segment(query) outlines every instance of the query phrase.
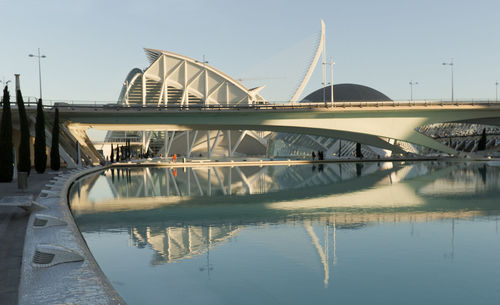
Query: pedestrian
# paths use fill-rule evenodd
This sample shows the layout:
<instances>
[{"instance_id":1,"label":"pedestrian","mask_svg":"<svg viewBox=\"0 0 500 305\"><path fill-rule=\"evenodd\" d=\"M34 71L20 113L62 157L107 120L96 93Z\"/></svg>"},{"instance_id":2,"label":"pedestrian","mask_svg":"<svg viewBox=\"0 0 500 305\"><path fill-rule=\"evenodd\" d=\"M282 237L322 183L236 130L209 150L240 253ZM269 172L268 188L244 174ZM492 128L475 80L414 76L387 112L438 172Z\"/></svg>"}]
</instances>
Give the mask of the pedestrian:
<instances>
[{"instance_id":1,"label":"pedestrian","mask_svg":"<svg viewBox=\"0 0 500 305\"><path fill-rule=\"evenodd\" d=\"M314 161L316 157L316 155L314 151L312 151L312 160Z\"/></svg>"}]
</instances>

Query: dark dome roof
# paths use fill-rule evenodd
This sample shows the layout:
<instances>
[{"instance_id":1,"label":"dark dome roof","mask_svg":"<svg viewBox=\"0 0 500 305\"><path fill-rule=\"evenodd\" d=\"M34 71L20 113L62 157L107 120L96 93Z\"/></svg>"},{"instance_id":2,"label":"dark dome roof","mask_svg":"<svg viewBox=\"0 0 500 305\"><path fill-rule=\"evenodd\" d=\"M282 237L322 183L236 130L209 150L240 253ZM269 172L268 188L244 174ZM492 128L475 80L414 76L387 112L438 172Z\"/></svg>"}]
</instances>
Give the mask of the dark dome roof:
<instances>
[{"instance_id":1,"label":"dark dome roof","mask_svg":"<svg viewBox=\"0 0 500 305\"><path fill-rule=\"evenodd\" d=\"M338 84L333 86L334 96L334 101L393 101L384 94L376 90L366 86L355 84ZM323 102L323 87L306 96L301 102ZM328 86L324 88L325 92L326 101L330 101L330 96L331 88L332 87Z\"/></svg>"}]
</instances>

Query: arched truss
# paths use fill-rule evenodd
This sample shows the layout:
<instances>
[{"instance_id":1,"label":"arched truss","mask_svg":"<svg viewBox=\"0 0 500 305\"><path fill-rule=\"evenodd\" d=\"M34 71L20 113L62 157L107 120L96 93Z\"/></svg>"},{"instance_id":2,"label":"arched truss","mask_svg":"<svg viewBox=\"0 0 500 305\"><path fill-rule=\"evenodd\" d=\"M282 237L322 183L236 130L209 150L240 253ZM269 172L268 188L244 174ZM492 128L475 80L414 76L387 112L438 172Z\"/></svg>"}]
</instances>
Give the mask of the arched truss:
<instances>
[{"instance_id":1,"label":"arched truss","mask_svg":"<svg viewBox=\"0 0 500 305\"><path fill-rule=\"evenodd\" d=\"M239 82L220 71L203 62L167 51L152 49L144 49L152 65L142 71L132 70L124 83L119 102L126 105L153 105L162 106L175 105L179 106L202 105L248 105L267 102L258 93L264 86L248 89Z\"/></svg>"}]
</instances>

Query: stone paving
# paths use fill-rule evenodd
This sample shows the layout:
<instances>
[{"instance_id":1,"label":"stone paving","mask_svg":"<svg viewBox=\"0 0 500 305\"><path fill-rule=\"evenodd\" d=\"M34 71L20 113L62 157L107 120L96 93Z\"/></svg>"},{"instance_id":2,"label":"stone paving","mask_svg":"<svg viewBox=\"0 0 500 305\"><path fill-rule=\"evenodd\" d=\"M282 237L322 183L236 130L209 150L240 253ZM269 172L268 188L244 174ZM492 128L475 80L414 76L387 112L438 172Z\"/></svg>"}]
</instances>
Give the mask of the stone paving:
<instances>
[{"instance_id":1,"label":"stone paving","mask_svg":"<svg viewBox=\"0 0 500 305\"><path fill-rule=\"evenodd\" d=\"M18 207L6 206L0 206L0 304L18 304L18 293L20 278L21 266L26 228L30 213ZM16 180L10 183L0 183L0 198L7 196L12 196L31 195L35 198L46 183L59 172L48 171L43 174L39 174L33 171L28 178L28 190L18 190Z\"/></svg>"}]
</instances>

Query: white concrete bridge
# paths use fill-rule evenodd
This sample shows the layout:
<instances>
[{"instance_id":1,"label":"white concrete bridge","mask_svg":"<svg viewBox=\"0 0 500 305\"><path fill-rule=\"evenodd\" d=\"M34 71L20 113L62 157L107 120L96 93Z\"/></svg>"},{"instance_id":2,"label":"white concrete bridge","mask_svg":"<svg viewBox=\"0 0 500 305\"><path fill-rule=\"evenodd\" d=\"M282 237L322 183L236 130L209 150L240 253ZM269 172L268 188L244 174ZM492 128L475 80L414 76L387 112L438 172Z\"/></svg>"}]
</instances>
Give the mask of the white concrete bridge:
<instances>
[{"instance_id":1,"label":"white concrete bridge","mask_svg":"<svg viewBox=\"0 0 500 305\"><path fill-rule=\"evenodd\" d=\"M126 107L119 105L78 105L58 104L61 119L75 136L90 128L105 130L139 130L143 131L186 130L254 130L284 132L326 136L353 141L397 152L402 152L400 148L394 145L394 140L403 141L427 147L450 154L457 154L456 150L416 131L417 127L438 123L473 123L500 126L500 103L464 101L460 102L392 102L361 102L335 103L334 107L323 103L297 104L271 104L251 106L160 107Z\"/></svg>"}]
</instances>

